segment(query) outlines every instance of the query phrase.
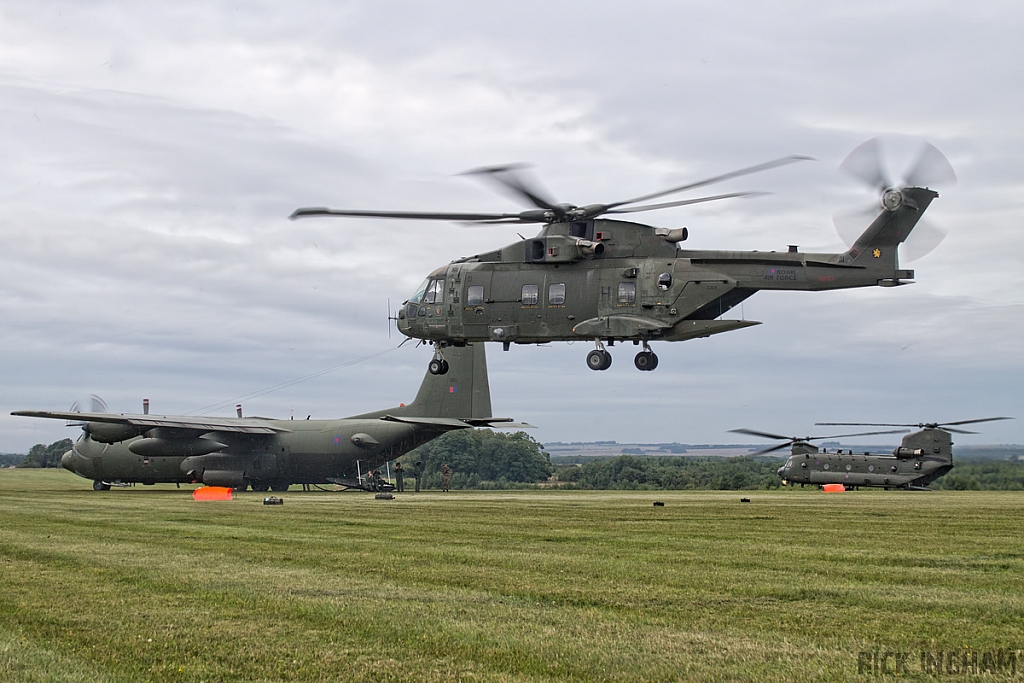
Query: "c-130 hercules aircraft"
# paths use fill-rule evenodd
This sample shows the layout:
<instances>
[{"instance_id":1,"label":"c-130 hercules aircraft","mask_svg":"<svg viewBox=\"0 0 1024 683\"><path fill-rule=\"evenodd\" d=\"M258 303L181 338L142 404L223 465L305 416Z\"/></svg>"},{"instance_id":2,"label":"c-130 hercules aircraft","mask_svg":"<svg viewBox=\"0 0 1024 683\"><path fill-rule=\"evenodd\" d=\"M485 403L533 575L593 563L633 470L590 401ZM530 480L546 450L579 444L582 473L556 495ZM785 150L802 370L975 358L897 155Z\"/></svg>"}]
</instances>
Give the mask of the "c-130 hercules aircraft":
<instances>
[{"instance_id":1,"label":"c-130 hercules aircraft","mask_svg":"<svg viewBox=\"0 0 1024 683\"><path fill-rule=\"evenodd\" d=\"M808 157L788 157L625 201L581 206L554 202L529 184L514 165L472 171L538 208L517 213L449 213L299 208L290 217L329 216L446 220L485 223L543 223L540 234L497 250L457 260L433 271L396 314L400 332L435 345L429 370L437 375L446 372L445 348L479 341L524 344L593 339L596 348L586 356L592 370L607 370L612 360L606 347L626 340L642 346L633 363L645 372L657 368L658 359L648 344L653 341L682 341L757 325L756 321L719 319L722 315L761 289L813 291L873 286L896 287L914 278L914 271L900 269L897 248L906 241L937 193L922 186L932 182L956 181L951 166L936 148L927 145L899 188L893 185L882 171L878 143L874 139L856 148L841 166L880 193L880 211L845 253L802 253L793 245L785 252L682 250L677 245L688 237L687 228L668 229L602 217L756 194L741 192L654 204L638 203L803 160ZM918 249L921 256L935 244Z\"/></svg>"},{"instance_id":2,"label":"c-130 hercules aircraft","mask_svg":"<svg viewBox=\"0 0 1024 683\"><path fill-rule=\"evenodd\" d=\"M148 484L200 482L209 485L284 491L291 484L339 484L361 488L361 475L449 431L481 426L522 427L508 419L492 417L484 343L450 350L451 370L446 378L427 373L413 403L343 419L325 420L285 420L256 417L228 418L92 412L14 411L12 415L69 420L82 424L82 435L61 460L63 468L93 481L94 490L109 490L111 482Z\"/></svg>"}]
</instances>

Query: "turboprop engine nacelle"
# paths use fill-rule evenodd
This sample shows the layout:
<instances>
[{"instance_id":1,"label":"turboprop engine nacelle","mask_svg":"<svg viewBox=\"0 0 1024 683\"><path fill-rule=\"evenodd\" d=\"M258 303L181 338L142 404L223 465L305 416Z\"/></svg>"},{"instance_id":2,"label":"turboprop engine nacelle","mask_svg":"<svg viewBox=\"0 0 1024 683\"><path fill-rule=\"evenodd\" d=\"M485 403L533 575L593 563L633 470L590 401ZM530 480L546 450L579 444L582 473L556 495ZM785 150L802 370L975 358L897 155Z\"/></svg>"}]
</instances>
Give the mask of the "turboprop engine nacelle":
<instances>
[{"instance_id":1,"label":"turboprop engine nacelle","mask_svg":"<svg viewBox=\"0 0 1024 683\"><path fill-rule=\"evenodd\" d=\"M900 446L893 453L896 458L907 459L923 456L923 450L919 448L909 448Z\"/></svg>"},{"instance_id":2,"label":"turboprop engine nacelle","mask_svg":"<svg viewBox=\"0 0 1024 683\"><path fill-rule=\"evenodd\" d=\"M131 452L145 457L165 457L198 456L217 452L226 449L227 445L213 440L201 437L187 439L177 439L145 438L131 443L127 446Z\"/></svg>"},{"instance_id":3,"label":"turboprop engine nacelle","mask_svg":"<svg viewBox=\"0 0 1024 683\"><path fill-rule=\"evenodd\" d=\"M93 440L102 443L111 444L127 440L140 435L149 428L129 425L100 422L87 422L84 428Z\"/></svg>"}]
</instances>

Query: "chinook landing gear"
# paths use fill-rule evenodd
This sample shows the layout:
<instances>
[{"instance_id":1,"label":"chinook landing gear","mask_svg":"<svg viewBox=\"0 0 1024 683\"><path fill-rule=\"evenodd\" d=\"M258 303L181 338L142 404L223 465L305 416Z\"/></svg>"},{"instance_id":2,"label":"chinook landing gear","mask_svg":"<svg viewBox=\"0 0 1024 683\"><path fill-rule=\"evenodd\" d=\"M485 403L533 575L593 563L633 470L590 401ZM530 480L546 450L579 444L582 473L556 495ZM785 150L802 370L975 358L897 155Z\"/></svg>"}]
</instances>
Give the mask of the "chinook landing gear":
<instances>
[{"instance_id":1,"label":"chinook landing gear","mask_svg":"<svg viewBox=\"0 0 1024 683\"><path fill-rule=\"evenodd\" d=\"M612 365L612 358L610 354L604 347L600 339L595 339L596 349L588 354L586 358L586 363L591 370L600 371L606 370Z\"/></svg>"},{"instance_id":2,"label":"chinook landing gear","mask_svg":"<svg viewBox=\"0 0 1024 683\"><path fill-rule=\"evenodd\" d=\"M441 356L441 345L435 342L434 345L434 357L428 365L428 371L433 375L444 375L448 373L449 369L449 363Z\"/></svg>"},{"instance_id":3,"label":"chinook landing gear","mask_svg":"<svg viewBox=\"0 0 1024 683\"><path fill-rule=\"evenodd\" d=\"M110 490L111 486L109 483L106 483L101 480L95 480L93 483L93 489L97 491L105 491Z\"/></svg>"}]
</instances>

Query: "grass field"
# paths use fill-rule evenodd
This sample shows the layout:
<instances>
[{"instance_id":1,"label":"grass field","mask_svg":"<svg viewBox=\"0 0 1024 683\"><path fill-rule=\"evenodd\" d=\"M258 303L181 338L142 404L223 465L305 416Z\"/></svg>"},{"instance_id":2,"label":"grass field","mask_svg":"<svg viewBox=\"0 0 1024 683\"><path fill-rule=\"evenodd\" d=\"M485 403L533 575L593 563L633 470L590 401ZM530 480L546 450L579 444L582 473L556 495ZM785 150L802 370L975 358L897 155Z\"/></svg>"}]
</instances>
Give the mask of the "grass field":
<instances>
[{"instance_id":1,"label":"grass field","mask_svg":"<svg viewBox=\"0 0 1024 683\"><path fill-rule=\"evenodd\" d=\"M1004 663L1002 674L977 676L978 680L1024 679L1024 656L1013 673L1004 667L1024 644L1024 494L1008 492L858 492L834 495L799 489L774 492L423 492L381 502L366 494L286 493L284 506L262 506L263 494L238 494L233 502L194 502L187 491L164 485L94 493L89 482L58 471L0 470L0 681L76 681L609 680L880 680L873 663L894 672L898 659L878 653L908 653L900 679L968 678L986 655ZM940 663L930 674L921 673L921 656Z\"/></svg>"}]
</instances>

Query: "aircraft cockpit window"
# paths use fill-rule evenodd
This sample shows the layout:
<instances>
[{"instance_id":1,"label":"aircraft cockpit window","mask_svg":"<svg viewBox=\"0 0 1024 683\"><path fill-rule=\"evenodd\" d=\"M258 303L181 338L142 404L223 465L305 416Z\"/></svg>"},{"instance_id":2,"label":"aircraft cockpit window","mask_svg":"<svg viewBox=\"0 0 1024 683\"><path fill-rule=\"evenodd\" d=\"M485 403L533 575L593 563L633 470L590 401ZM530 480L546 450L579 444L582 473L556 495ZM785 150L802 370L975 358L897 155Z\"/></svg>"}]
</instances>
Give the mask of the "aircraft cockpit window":
<instances>
[{"instance_id":1,"label":"aircraft cockpit window","mask_svg":"<svg viewBox=\"0 0 1024 683\"><path fill-rule=\"evenodd\" d=\"M666 291L671 288L673 280L672 276L669 272L664 272L658 276L657 287L662 291Z\"/></svg>"},{"instance_id":2,"label":"aircraft cockpit window","mask_svg":"<svg viewBox=\"0 0 1024 683\"><path fill-rule=\"evenodd\" d=\"M423 296L423 302L429 304L441 304L444 300L444 279L433 279L428 282L426 290Z\"/></svg>"},{"instance_id":3,"label":"aircraft cockpit window","mask_svg":"<svg viewBox=\"0 0 1024 683\"><path fill-rule=\"evenodd\" d=\"M554 283L549 286L548 301L548 305L555 306L560 306L565 304L565 299L566 285L563 283Z\"/></svg>"},{"instance_id":4,"label":"aircraft cockpit window","mask_svg":"<svg viewBox=\"0 0 1024 683\"><path fill-rule=\"evenodd\" d=\"M636 282L621 282L618 286L617 299L619 304L631 304L635 303L636 286Z\"/></svg>"},{"instance_id":5,"label":"aircraft cockpit window","mask_svg":"<svg viewBox=\"0 0 1024 683\"><path fill-rule=\"evenodd\" d=\"M539 298L539 286L534 284L527 284L522 287L522 294L521 301L522 305L536 305Z\"/></svg>"},{"instance_id":6,"label":"aircraft cockpit window","mask_svg":"<svg viewBox=\"0 0 1024 683\"><path fill-rule=\"evenodd\" d=\"M428 279L424 281L408 301L408 303L417 304L421 302L429 284L431 281L428 277Z\"/></svg>"},{"instance_id":7,"label":"aircraft cockpit window","mask_svg":"<svg viewBox=\"0 0 1024 683\"><path fill-rule=\"evenodd\" d=\"M472 285L467 288L466 304L470 306L478 306L484 304L484 289L483 285Z\"/></svg>"}]
</instances>

